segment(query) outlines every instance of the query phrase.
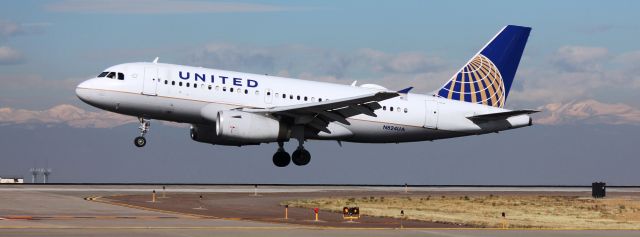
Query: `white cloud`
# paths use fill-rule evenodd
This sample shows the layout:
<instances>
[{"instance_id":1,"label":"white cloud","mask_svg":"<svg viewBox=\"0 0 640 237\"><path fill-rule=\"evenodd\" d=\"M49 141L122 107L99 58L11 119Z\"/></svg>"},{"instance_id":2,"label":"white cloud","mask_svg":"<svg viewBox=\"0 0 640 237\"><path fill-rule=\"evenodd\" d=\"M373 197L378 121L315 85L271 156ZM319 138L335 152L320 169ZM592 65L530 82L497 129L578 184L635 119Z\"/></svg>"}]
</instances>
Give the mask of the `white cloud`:
<instances>
[{"instance_id":1,"label":"white cloud","mask_svg":"<svg viewBox=\"0 0 640 237\"><path fill-rule=\"evenodd\" d=\"M359 80L359 84L368 83L378 83L393 89L400 89L409 85L429 91L436 89L433 85L440 86L454 73L444 67L445 63L443 59L416 52L388 53L366 48L352 51L339 51L330 49L316 48L299 45L291 45L264 47L217 43L212 43L195 52L190 56L188 64L199 66L241 71L329 82L344 83L350 83L354 80ZM441 75L444 71L448 75Z\"/></svg>"},{"instance_id":2,"label":"white cloud","mask_svg":"<svg viewBox=\"0 0 640 237\"><path fill-rule=\"evenodd\" d=\"M24 58L23 54L18 51L7 46L0 46L0 65L7 65L18 64L24 62Z\"/></svg>"},{"instance_id":3,"label":"white cloud","mask_svg":"<svg viewBox=\"0 0 640 237\"><path fill-rule=\"evenodd\" d=\"M541 124L551 125L574 124L605 124L618 125L623 124L636 125L640 125L640 109L624 104L616 104L604 103L591 99L581 101L565 103L553 103L537 108L544 112L536 116L534 122Z\"/></svg>"},{"instance_id":4,"label":"white cloud","mask_svg":"<svg viewBox=\"0 0 640 237\"><path fill-rule=\"evenodd\" d=\"M372 49L360 49L356 56L360 60L365 60L369 67L377 71L385 73L423 73L437 71L443 68L445 61L438 57L432 56L428 56L424 54L415 52L404 52L396 54L390 54Z\"/></svg>"},{"instance_id":5,"label":"white cloud","mask_svg":"<svg viewBox=\"0 0 640 237\"><path fill-rule=\"evenodd\" d=\"M51 25L51 23L42 22L22 23L18 23L10 21L4 20L0 20L0 37L6 38L15 36L35 33L39 33L43 31L45 27Z\"/></svg>"},{"instance_id":6,"label":"white cloud","mask_svg":"<svg viewBox=\"0 0 640 237\"><path fill-rule=\"evenodd\" d=\"M0 36L7 37L17 35L23 32L23 29L17 24L13 22L5 21L0 21Z\"/></svg>"},{"instance_id":7,"label":"white cloud","mask_svg":"<svg viewBox=\"0 0 640 237\"><path fill-rule=\"evenodd\" d=\"M254 3L220 2L200 1L153 0L140 0L136 1L122 0L95 0L91 1L73 0L65 0L45 6L47 10L59 12L97 13L134 14L173 14L196 13L212 13L235 12L272 12L293 10L295 9L280 6Z\"/></svg>"},{"instance_id":8,"label":"white cloud","mask_svg":"<svg viewBox=\"0 0 640 237\"><path fill-rule=\"evenodd\" d=\"M564 46L555 51L549 63L535 66L523 65L518 70L516 80L519 87L511 90L508 101L529 105L535 105L591 99L601 99L606 95L608 101L614 96L616 101L636 106L640 105L636 98L631 93L640 89L640 66L636 63L640 58L640 52L635 51L612 55L607 49L598 47Z\"/></svg>"},{"instance_id":9,"label":"white cloud","mask_svg":"<svg viewBox=\"0 0 640 237\"><path fill-rule=\"evenodd\" d=\"M554 56L554 61L557 66L564 70L573 72L578 71L597 71L601 70L601 66L603 62L608 56L608 51L606 48L598 47L572 46L563 46L557 50Z\"/></svg>"}]
</instances>

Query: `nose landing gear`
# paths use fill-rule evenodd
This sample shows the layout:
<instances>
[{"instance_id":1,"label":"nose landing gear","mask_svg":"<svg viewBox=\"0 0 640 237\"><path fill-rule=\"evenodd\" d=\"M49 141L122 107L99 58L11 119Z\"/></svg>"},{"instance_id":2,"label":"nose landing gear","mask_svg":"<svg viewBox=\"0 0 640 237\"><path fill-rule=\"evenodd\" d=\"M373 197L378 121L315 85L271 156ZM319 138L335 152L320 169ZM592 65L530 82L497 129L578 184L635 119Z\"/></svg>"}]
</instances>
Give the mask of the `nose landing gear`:
<instances>
[{"instance_id":1,"label":"nose landing gear","mask_svg":"<svg viewBox=\"0 0 640 237\"><path fill-rule=\"evenodd\" d=\"M139 129L140 131L140 136L136 137L134 140L134 145L137 147L143 147L145 146L147 142L146 141L145 135L148 131L150 126L150 121L141 117L138 118L138 119L140 123Z\"/></svg>"}]
</instances>

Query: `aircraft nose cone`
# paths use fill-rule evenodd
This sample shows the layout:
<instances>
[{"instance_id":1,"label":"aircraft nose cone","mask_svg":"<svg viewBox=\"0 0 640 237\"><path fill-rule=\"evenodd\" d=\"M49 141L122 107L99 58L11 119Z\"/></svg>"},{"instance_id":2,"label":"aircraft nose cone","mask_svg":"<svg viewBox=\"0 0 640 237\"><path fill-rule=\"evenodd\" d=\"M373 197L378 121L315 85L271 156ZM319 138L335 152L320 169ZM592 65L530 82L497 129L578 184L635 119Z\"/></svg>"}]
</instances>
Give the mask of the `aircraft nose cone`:
<instances>
[{"instance_id":1,"label":"aircraft nose cone","mask_svg":"<svg viewBox=\"0 0 640 237\"><path fill-rule=\"evenodd\" d=\"M76 87L75 92L78 98L86 103L89 103L90 99L90 92L88 88L87 87L87 81L81 83Z\"/></svg>"}]
</instances>

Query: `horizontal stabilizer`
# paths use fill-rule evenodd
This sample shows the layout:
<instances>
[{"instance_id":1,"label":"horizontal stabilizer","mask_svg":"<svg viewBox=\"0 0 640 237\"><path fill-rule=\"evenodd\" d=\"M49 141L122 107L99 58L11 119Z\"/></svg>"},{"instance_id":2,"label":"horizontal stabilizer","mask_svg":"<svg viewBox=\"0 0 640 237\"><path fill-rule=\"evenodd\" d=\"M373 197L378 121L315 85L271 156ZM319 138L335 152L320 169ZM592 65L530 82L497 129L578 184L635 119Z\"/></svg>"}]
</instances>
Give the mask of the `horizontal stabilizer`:
<instances>
[{"instance_id":1,"label":"horizontal stabilizer","mask_svg":"<svg viewBox=\"0 0 640 237\"><path fill-rule=\"evenodd\" d=\"M513 111L502 112L478 115L467 117L469 119L475 122L476 121L486 121L501 120L506 119L510 117L521 115L530 114L536 113L541 111L533 110L515 110Z\"/></svg>"},{"instance_id":2,"label":"horizontal stabilizer","mask_svg":"<svg viewBox=\"0 0 640 237\"><path fill-rule=\"evenodd\" d=\"M398 91L398 93L402 94L406 94L413 89L413 87L409 87Z\"/></svg>"}]
</instances>

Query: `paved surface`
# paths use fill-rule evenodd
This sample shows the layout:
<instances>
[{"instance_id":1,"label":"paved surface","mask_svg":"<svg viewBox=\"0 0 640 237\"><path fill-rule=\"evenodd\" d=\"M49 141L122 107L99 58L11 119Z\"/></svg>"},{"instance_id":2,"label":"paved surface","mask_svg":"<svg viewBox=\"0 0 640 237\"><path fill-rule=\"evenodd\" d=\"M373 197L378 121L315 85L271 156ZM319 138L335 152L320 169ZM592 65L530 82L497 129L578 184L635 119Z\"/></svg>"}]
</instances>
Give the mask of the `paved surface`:
<instances>
[{"instance_id":1,"label":"paved surface","mask_svg":"<svg viewBox=\"0 0 640 237\"><path fill-rule=\"evenodd\" d=\"M197 218L187 215L144 210L84 200L85 197L115 195L137 195L148 194L151 189L161 190L157 187L144 186L0 186L0 218L0 236L209 236L213 235L256 236L284 236L288 235L303 236L458 236L640 236L640 231L547 230L543 231L528 230L426 229L362 229L357 227L341 228L329 228L319 226L225 219ZM402 192L402 188L387 189L383 188L333 187L266 187L259 189L259 195L266 200L268 195L314 195L335 192ZM186 195L194 190L200 192L235 195L250 197L254 191L252 187L240 186L191 186L189 187L168 187L171 192ZM476 188L467 190L439 190L446 192L487 192ZM590 190L563 190L565 191L582 193ZM631 192L638 190L620 190L621 194ZM516 192L534 192L529 190L512 190ZM606 190L615 195L611 190Z\"/></svg>"}]
</instances>

